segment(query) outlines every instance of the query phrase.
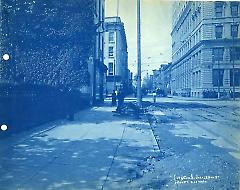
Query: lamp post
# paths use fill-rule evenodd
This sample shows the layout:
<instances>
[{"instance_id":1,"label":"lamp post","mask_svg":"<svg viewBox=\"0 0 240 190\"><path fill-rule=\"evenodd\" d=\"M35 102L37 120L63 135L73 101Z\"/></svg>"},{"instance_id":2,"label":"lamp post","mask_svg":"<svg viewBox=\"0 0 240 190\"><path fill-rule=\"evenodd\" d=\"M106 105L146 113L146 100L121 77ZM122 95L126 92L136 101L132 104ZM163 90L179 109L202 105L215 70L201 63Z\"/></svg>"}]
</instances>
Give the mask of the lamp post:
<instances>
[{"instance_id":1,"label":"lamp post","mask_svg":"<svg viewBox=\"0 0 240 190\"><path fill-rule=\"evenodd\" d=\"M137 72L137 102L138 106L141 106L141 99L142 101L141 96L141 33L140 16L140 0L137 0L137 50L138 62L137 67L138 65Z\"/></svg>"}]
</instances>

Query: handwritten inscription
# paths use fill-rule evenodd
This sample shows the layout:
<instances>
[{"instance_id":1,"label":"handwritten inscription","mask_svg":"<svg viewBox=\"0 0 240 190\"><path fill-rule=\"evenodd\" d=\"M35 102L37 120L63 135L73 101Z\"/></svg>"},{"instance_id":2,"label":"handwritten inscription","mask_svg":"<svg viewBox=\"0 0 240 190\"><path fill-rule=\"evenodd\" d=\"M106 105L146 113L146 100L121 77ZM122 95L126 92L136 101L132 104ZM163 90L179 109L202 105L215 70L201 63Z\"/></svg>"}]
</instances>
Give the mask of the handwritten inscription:
<instances>
[{"instance_id":1,"label":"handwritten inscription","mask_svg":"<svg viewBox=\"0 0 240 190\"><path fill-rule=\"evenodd\" d=\"M202 184L206 183L210 180L217 180L221 177L219 176L208 176L210 175L203 176L195 175L191 174L190 176L178 176L174 175L174 183L177 184Z\"/></svg>"}]
</instances>

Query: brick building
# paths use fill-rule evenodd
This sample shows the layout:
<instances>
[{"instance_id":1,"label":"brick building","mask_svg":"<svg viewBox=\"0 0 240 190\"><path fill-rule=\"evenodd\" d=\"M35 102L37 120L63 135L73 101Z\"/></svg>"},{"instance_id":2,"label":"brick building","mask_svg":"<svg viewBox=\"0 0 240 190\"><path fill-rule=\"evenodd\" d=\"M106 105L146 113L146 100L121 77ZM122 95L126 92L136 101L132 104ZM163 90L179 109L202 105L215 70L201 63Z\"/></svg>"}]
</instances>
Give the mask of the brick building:
<instances>
[{"instance_id":1,"label":"brick building","mask_svg":"<svg viewBox=\"0 0 240 190\"><path fill-rule=\"evenodd\" d=\"M128 59L127 44L126 35L124 27L124 25L121 21L120 17L106 17L105 20L105 25L104 58L104 62L108 69L107 76L107 92L110 93L115 89L116 91L120 85L123 84L126 89L129 85L129 80Z\"/></svg>"}]
</instances>

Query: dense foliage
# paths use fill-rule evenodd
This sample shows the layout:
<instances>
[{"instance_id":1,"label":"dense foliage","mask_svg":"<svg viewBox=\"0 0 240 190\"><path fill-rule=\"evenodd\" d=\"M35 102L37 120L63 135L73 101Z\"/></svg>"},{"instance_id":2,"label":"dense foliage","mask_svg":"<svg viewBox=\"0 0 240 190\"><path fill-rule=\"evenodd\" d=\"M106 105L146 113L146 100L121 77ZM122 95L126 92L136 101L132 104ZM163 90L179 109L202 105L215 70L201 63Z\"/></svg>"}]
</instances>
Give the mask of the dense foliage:
<instances>
[{"instance_id":1,"label":"dense foliage","mask_svg":"<svg viewBox=\"0 0 240 190\"><path fill-rule=\"evenodd\" d=\"M4 71L5 78L14 80L18 82L23 82L33 84L49 85L59 87L76 88L89 83L89 75L87 67L88 61L93 52L94 34L95 27L94 24L94 0L7 0L1 0L1 42L1 53L9 52L11 59L7 62L2 62L7 69Z\"/></svg>"}]
</instances>

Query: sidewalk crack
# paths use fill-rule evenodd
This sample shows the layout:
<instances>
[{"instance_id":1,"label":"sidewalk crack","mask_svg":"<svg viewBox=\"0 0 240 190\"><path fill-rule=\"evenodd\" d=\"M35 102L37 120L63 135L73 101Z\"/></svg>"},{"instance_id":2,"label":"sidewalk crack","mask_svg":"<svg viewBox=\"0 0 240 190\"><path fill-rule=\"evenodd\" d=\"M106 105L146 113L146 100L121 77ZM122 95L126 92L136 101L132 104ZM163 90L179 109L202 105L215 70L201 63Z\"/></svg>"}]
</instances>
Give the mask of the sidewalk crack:
<instances>
[{"instance_id":1,"label":"sidewalk crack","mask_svg":"<svg viewBox=\"0 0 240 190\"><path fill-rule=\"evenodd\" d=\"M110 166L106 177L101 188L103 190L106 183L109 177L109 175L111 171L115 158L117 155L117 153L121 144L123 140L124 132L125 134L126 125L124 125L124 127L121 138L118 145L117 146L114 153Z\"/></svg>"}]
</instances>

